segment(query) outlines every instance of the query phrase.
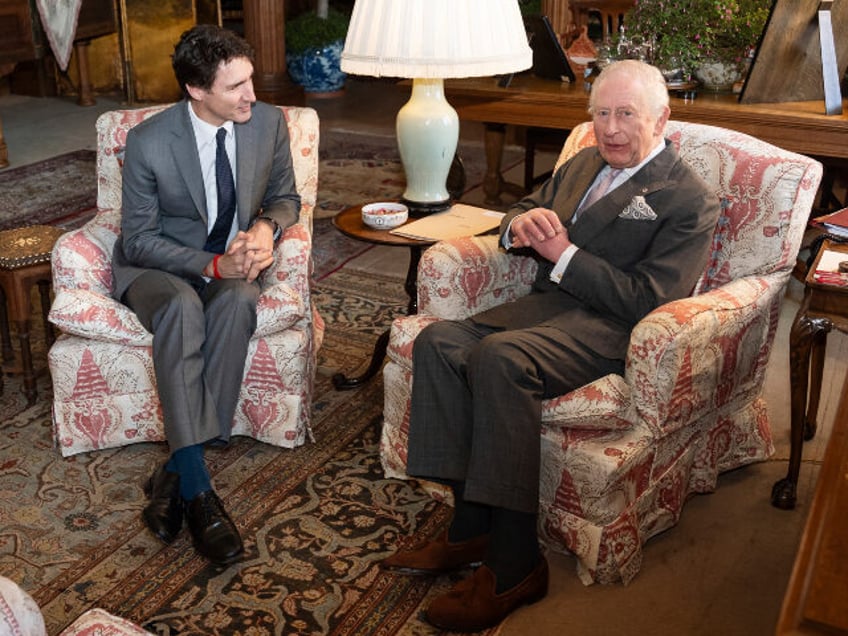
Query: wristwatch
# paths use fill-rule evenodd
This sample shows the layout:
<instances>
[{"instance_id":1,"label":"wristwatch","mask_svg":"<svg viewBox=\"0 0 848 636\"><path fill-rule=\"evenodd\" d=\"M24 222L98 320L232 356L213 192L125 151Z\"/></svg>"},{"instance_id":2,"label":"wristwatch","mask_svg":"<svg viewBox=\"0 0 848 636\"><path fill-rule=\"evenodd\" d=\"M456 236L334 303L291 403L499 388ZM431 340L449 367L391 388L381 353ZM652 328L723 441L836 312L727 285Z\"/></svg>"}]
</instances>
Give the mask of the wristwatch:
<instances>
[{"instance_id":1,"label":"wristwatch","mask_svg":"<svg viewBox=\"0 0 848 636\"><path fill-rule=\"evenodd\" d=\"M250 225L251 228L255 223L259 221L263 221L268 223L272 225L273 231L273 239L274 245L277 245L283 233L282 229L276 221L272 218L264 216L257 216Z\"/></svg>"}]
</instances>

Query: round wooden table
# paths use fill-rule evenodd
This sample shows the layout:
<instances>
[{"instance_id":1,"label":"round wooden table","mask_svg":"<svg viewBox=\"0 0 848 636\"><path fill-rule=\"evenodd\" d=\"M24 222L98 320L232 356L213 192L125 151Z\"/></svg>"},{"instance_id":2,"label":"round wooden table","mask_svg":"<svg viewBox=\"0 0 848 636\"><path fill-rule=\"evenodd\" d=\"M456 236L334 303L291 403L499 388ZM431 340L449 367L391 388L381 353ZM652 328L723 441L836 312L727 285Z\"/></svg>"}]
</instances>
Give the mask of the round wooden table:
<instances>
[{"instance_id":1,"label":"round wooden table","mask_svg":"<svg viewBox=\"0 0 848 636\"><path fill-rule=\"evenodd\" d=\"M361 214L362 204L344 209L333 218L333 224L341 233L351 238L372 244L394 247L404 247L410 249L410 261L404 285L404 289L408 296L407 316L417 313L417 269L423 250L432 245L434 241L414 239L393 234L387 230L376 230L364 225ZM333 384L337 390L346 390L358 387L372 378L381 368L386 355L390 332L388 328L377 340L368 368L362 375L350 378L342 373L337 373L333 378Z\"/></svg>"}]
</instances>

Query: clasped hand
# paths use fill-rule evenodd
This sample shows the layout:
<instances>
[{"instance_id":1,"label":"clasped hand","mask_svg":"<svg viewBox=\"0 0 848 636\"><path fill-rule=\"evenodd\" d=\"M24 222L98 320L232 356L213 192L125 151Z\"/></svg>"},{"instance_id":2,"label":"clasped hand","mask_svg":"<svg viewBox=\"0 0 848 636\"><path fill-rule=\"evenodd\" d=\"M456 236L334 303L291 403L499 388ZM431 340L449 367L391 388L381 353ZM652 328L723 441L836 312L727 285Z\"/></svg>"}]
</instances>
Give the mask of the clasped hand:
<instances>
[{"instance_id":1,"label":"clasped hand","mask_svg":"<svg viewBox=\"0 0 848 636\"><path fill-rule=\"evenodd\" d=\"M259 274L273 263L273 231L268 223L257 223L247 231L239 231L218 261L217 273L220 278L242 278L249 282L253 282ZM207 270L211 269L211 263Z\"/></svg>"},{"instance_id":2,"label":"clasped hand","mask_svg":"<svg viewBox=\"0 0 848 636\"><path fill-rule=\"evenodd\" d=\"M553 210L542 208L534 208L517 216L512 222L510 229L512 237L511 247L528 247L534 249L539 255L552 262L556 263L564 251L571 243L566 229L557 215Z\"/></svg>"}]
</instances>

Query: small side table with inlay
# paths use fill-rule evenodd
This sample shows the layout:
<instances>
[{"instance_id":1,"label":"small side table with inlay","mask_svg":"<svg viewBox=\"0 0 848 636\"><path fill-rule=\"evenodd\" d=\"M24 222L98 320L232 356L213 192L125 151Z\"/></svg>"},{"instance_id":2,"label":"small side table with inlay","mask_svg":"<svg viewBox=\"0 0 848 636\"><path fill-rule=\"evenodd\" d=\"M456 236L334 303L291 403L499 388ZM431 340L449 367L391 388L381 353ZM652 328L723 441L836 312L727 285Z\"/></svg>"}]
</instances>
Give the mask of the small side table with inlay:
<instances>
[{"instance_id":1,"label":"small side table with inlay","mask_svg":"<svg viewBox=\"0 0 848 636\"><path fill-rule=\"evenodd\" d=\"M29 404L34 403L37 395L37 385L30 344L31 296L33 285L37 284L39 288L42 318L47 346L53 344L54 334L47 318L50 305L51 265L50 259L54 243L65 231L52 226L34 225L0 232L0 287L2 291L3 301L0 313L0 337L2 344L3 370L10 373L20 372L23 377L23 392ZM17 363L10 332L10 323L15 326L20 348L20 364ZM2 390L2 378L0 378L0 390Z\"/></svg>"}]
</instances>

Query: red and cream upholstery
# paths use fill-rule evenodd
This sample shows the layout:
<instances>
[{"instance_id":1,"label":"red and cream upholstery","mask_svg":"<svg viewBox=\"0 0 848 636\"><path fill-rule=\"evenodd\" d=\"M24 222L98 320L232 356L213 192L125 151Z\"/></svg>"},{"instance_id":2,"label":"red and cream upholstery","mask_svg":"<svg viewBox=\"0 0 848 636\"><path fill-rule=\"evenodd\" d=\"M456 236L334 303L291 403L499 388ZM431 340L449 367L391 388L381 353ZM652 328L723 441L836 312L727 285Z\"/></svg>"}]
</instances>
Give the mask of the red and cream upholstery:
<instances>
[{"instance_id":1,"label":"red and cream upholstery","mask_svg":"<svg viewBox=\"0 0 848 636\"><path fill-rule=\"evenodd\" d=\"M98 214L82 228L63 235L55 245L52 256L54 301L48 318L63 332L48 353L53 385L53 421L55 440L63 455L144 442L164 440L161 410L157 394L151 354L152 335L145 330L133 312L110 297L112 248L120 230L121 186L121 165L127 130L166 106L106 112L97 121ZM287 448L299 446L312 436L309 425L317 353L325 327L310 298L312 216L317 194L319 126L317 113L311 108L283 107L289 129L297 188L302 200L299 222L287 229L277 250L274 265L262 274L257 329L250 343L239 400L233 424L233 433Z\"/></svg>"},{"instance_id":2,"label":"red and cream upholstery","mask_svg":"<svg viewBox=\"0 0 848 636\"><path fill-rule=\"evenodd\" d=\"M540 535L549 548L574 553L582 582L629 582L640 570L644 541L677 523L684 502L691 494L714 491L718 473L766 458L773 452L768 414L761 392L786 284L792 270L822 172L820 163L736 132L709 126L671 121L666 132L685 160L719 193L723 210L714 233L711 256L692 296L660 307L643 319L632 332L624 376L610 375L543 404ZM536 270L533 259L504 254L493 235L440 242L425 252L418 267L418 315L397 319L392 326L385 377L385 399L381 457L387 476L405 478L413 340L425 325L438 319L460 319L528 292ZM595 141L591 124L582 124L567 138L559 163ZM445 495L437 486L429 486L435 497Z\"/></svg>"}]
</instances>

